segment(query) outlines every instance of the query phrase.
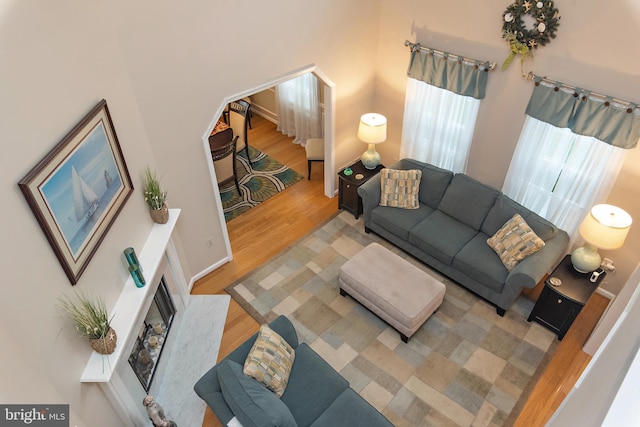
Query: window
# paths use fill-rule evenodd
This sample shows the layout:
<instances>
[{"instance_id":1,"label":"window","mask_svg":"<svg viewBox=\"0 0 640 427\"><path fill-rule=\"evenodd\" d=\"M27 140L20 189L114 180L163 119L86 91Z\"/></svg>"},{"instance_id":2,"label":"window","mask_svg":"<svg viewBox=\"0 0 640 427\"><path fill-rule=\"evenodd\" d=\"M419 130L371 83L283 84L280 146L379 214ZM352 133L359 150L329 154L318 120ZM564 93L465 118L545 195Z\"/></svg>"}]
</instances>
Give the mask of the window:
<instances>
[{"instance_id":1,"label":"window","mask_svg":"<svg viewBox=\"0 0 640 427\"><path fill-rule=\"evenodd\" d=\"M475 126L480 100L469 96L460 95L448 90L437 87L409 77L407 85L401 147L401 157L408 157L429 163L442 168L457 172L462 172L466 170L467 161Z\"/></svg>"},{"instance_id":2,"label":"window","mask_svg":"<svg viewBox=\"0 0 640 427\"><path fill-rule=\"evenodd\" d=\"M592 137L579 135L566 128L560 128L527 116L522 132L508 171L502 191L513 199L547 219L571 235L575 234L580 223L588 211L593 205L604 201L614 183L624 159L624 149L612 146Z\"/></svg>"}]
</instances>

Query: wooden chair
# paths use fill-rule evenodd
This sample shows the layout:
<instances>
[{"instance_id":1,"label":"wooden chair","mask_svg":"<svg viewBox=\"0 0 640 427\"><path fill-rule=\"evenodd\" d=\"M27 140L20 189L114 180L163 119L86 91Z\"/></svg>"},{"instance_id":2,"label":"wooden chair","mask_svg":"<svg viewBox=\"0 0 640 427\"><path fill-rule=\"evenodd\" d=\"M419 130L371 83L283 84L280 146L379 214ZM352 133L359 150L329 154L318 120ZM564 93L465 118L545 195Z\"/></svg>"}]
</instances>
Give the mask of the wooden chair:
<instances>
[{"instance_id":1,"label":"wooden chair","mask_svg":"<svg viewBox=\"0 0 640 427\"><path fill-rule=\"evenodd\" d=\"M229 103L229 109L228 113L229 119L229 125L233 130L234 135L238 135L237 149L238 151L245 150L246 156L251 166L252 164L248 147L248 119L250 112L251 105L242 99Z\"/></svg>"},{"instance_id":2,"label":"wooden chair","mask_svg":"<svg viewBox=\"0 0 640 427\"><path fill-rule=\"evenodd\" d=\"M214 150L211 151L214 166L218 185L222 186L233 179L239 195L241 195L236 169L236 147L239 136L235 136L227 143Z\"/></svg>"},{"instance_id":3,"label":"wooden chair","mask_svg":"<svg viewBox=\"0 0 640 427\"><path fill-rule=\"evenodd\" d=\"M310 180L311 174L311 170L312 162L324 162L324 140L319 138L312 139L308 139L306 142L305 149L306 155L308 162L308 180Z\"/></svg>"}]
</instances>

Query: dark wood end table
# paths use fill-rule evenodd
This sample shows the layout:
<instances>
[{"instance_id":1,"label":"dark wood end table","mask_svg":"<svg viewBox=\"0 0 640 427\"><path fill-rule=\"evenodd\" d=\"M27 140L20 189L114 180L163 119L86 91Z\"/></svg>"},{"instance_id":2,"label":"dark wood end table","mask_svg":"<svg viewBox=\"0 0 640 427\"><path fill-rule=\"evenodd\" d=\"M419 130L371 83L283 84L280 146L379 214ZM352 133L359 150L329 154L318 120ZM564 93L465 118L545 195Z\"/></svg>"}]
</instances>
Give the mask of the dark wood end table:
<instances>
[{"instance_id":1,"label":"dark wood end table","mask_svg":"<svg viewBox=\"0 0 640 427\"><path fill-rule=\"evenodd\" d=\"M357 162L343 169L338 173L339 179L339 208L350 212L358 219L363 210L362 201L356 189L380 172L385 166L381 164L374 169L368 169L363 165L361 161ZM345 175L344 172L349 167L352 171L352 175Z\"/></svg>"},{"instance_id":2,"label":"dark wood end table","mask_svg":"<svg viewBox=\"0 0 640 427\"><path fill-rule=\"evenodd\" d=\"M534 320L556 333L561 341L581 310L604 277L606 273L602 272L595 282L590 281L592 273L581 273L575 270L571 262L571 255L566 255L559 265L553 271L545 281L545 285L528 319L529 322Z\"/></svg>"}]
</instances>

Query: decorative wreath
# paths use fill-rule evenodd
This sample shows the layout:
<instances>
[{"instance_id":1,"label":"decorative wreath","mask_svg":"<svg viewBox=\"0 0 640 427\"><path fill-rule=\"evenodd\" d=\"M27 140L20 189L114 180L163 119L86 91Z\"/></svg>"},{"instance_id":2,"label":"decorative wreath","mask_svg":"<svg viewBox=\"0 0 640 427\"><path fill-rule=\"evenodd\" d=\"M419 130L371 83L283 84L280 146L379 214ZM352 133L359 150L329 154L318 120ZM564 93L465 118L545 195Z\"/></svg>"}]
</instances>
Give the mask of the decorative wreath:
<instances>
[{"instance_id":1,"label":"decorative wreath","mask_svg":"<svg viewBox=\"0 0 640 427\"><path fill-rule=\"evenodd\" d=\"M550 40L556 37L555 33L559 25L560 18L558 9L555 8L552 1L543 1L517 0L508 6L503 15L503 37L510 43L511 53L502 66L503 70L509 66L517 53L522 55L521 63L527 56L532 55L531 51L550 42ZM523 18L524 15L528 15L534 19L535 23L533 28L526 28Z\"/></svg>"}]
</instances>

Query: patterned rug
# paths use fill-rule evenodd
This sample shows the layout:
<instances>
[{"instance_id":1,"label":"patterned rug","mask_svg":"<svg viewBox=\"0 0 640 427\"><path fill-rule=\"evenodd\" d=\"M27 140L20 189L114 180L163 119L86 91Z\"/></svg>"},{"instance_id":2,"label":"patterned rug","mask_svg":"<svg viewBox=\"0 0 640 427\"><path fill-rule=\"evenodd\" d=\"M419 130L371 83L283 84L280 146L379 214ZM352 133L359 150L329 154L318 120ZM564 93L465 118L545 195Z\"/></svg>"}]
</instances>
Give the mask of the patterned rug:
<instances>
[{"instance_id":1,"label":"patterned rug","mask_svg":"<svg viewBox=\"0 0 640 427\"><path fill-rule=\"evenodd\" d=\"M237 171L241 194L239 195L233 181L221 188L220 192L225 218L227 222L261 203L302 179L302 175L270 157L261 151L249 146L249 150L253 165L249 164L244 151L240 152L237 157Z\"/></svg>"},{"instance_id":2,"label":"patterned rug","mask_svg":"<svg viewBox=\"0 0 640 427\"><path fill-rule=\"evenodd\" d=\"M364 234L362 221L344 211L267 263L226 289L259 322L271 321L280 314L288 316L294 324L302 341L306 342L348 380L353 388L397 426L511 426L557 347L556 335L534 322L528 323L526 319L534 304L522 296L502 318L496 314L495 307L448 279L443 277L373 234ZM406 344L401 341L398 333L383 321L349 297L340 297L336 280L340 266L365 246L374 241L378 242L446 284L445 300L439 309Z\"/></svg>"}]
</instances>

